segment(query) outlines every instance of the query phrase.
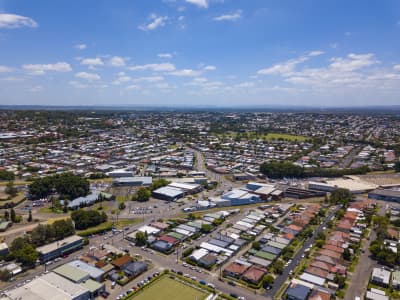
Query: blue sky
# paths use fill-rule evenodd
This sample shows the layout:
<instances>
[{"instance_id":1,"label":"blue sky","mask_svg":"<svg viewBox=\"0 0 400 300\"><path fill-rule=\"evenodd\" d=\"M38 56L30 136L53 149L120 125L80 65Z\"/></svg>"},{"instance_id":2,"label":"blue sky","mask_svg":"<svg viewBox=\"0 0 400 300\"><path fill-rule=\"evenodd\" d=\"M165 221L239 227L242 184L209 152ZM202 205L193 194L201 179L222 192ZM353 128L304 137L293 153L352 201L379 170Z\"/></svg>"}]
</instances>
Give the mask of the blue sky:
<instances>
[{"instance_id":1,"label":"blue sky","mask_svg":"<svg viewBox=\"0 0 400 300\"><path fill-rule=\"evenodd\" d=\"M45 0L38 1L0 0L0 104L77 105L131 105L178 106L299 105L326 106L380 105L400 104L400 1L329 0L278 1L256 0L87 0L83 1Z\"/></svg>"}]
</instances>

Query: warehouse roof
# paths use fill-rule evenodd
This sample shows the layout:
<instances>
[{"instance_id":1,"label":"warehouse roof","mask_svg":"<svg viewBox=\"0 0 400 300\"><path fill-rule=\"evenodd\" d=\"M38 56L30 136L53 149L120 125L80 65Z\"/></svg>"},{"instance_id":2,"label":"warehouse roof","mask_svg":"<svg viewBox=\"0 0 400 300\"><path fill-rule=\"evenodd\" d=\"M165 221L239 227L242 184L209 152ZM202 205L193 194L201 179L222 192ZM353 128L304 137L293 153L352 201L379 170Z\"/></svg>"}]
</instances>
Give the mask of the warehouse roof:
<instances>
[{"instance_id":1,"label":"warehouse roof","mask_svg":"<svg viewBox=\"0 0 400 300\"><path fill-rule=\"evenodd\" d=\"M104 271L98 268L92 266L80 260L75 260L68 263L68 265L69 265L80 270L85 272L89 274L91 278L97 278L101 277L104 273Z\"/></svg>"},{"instance_id":2,"label":"warehouse roof","mask_svg":"<svg viewBox=\"0 0 400 300\"><path fill-rule=\"evenodd\" d=\"M82 237L75 235L71 236L70 236L62 240L54 242L50 244L45 245L37 248L37 251L43 254L44 254L57 250L59 247L70 244L83 239Z\"/></svg>"},{"instance_id":3,"label":"warehouse roof","mask_svg":"<svg viewBox=\"0 0 400 300\"><path fill-rule=\"evenodd\" d=\"M81 282L89 277L89 273L86 272L79 269L68 264L64 264L57 268L52 271L74 282Z\"/></svg>"}]
</instances>

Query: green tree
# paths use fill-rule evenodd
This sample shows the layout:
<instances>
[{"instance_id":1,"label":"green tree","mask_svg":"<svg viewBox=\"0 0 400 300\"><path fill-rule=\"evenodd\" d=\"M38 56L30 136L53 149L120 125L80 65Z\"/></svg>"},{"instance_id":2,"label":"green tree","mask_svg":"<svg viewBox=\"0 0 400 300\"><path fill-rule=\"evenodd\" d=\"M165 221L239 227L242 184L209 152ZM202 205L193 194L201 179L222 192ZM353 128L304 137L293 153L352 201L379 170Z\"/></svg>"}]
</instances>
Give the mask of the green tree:
<instances>
[{"instance_id":1,"label":"green tree","mask_svg":"<svg viewBox=\"0 0 400 300\"><path fill-rule=\"evenodd\" d=\"M5 210L4 213L4 219L7 221L9 221L10 216L8 210Z\"/></svg>"},{"instance_id":2,"label":"green tree","mask_svg":"<svg viewBox=\"0 0 400 300\"><path fill-rule=\"evenodd\" d=\"M54 191L60 194L62 198L69 199L74 199L81 196L85 196L89 194L90 186L89 181L85 178L75 175L71 173L63 173L36 179L30 184L29 189L29 193L32 199L36 199L43 198L51 195Z\"/></svg>"},{"instance_id":3,"label":"green tree","mask_svg":"<svg viewBox=\"0 0 400 300\"><path fill-rule=\"evenodd\" d=\"M279 162L277 161L273 161L271 162L264 162L260 167L260 172L267 176L271 178L296 177L303 177L304 175L304 170L303 168L288 161Z\"/></svg>"},{"instance_id":4,"label":"green tree","mask_svg":"<svg viewBox=\"0 0 400 300\"><path fill-rule=\"evenodd\" d=\"M283 274L282 273L284 269L285 264L284 263L281 259L277 259L273 265L273 267L275 271L275 273L279 274Z\"/></svg>"},{"instance_id":5,"label":"green tree","mask_svg":"<svg viewBox=\"0 0 400 300\"><path fill-rule=\"evenodd\" d=\"M119 203L119 207L118 205L119 209L119 210L123 210L127 207L126 206L124 202Z\"/></svg>"},{"instance_id":6,"label":"green tree","mask_svg":"<svg viewBox=\"0 0 400 300\"><path fill-rule=\"evenodd\" d=\"M12 277L12 273L5 269L1 270L0 271L0 281L6 282L9 281Z\"/></svg>"},{"instance_id":7,"label":"green tree","mask_svg":"<svg viewBox=\"0 0 400 300\"><path fill-rule=\"evenodd\" d=\"M351 192L347 189L341 188L339 188L334 191L331 194L329 199L332 204L336 205L340 204L346 206L348 205L352 198L352 196Z\"/></svg>"},{"instance_id":8,"label":"green tree","mask_svg":"<svg viewBox=\"0 0 400 300\"><path fill-rule=\"evenodd\" d=\"M10 248L11 256L15 258L17 262L21 263L24 267L33 267L35 264L39 256L39 254L31 243L29 243L28 239L21 237L15 239L14 240L11 244Z\"/></svg>"},{"instance_id":9,"label":"green tree","mask_svg":"<svg viewBox=\"0 0 400 300\"><path fill-rule=\"evenodd\" d=\"M346 278L345 277L338 274L336 274L334 278L334 282L338 284L339 288L339 289L343 289L345 286L345 282Z\"/></svg>"},{"instance_id":10,"label":"green tree","mask_svg":"<svg viewBox=\"0 0 400 300\"><path fill-rule=\"evenodd\" d=\"M15 197L18 193L18 191L16 187L15 188L14 183L13 181L9 181L7 184L6 189L5 187L5 192L11 197Z\"/></svg>"},{"instance_id":11,"label":"green tree","mask_svg":"<svg viewBox=\"0 0 400 300\"><path fill-rule=\"evenodd\" d=\"M400 172L400 161L397 161L395 164L394 168L396 172Z\"/></svg>"},{"instance_id":12,"label":"green tree","mask_svg":"<svg viewBox=\"0 0 400 300\"><path fill-rule=\"evenodd\" d=\"M139 189L137 192L137 201L143 202L148 201L151 195L151 192L146 188L142 188L144 187L140 188Z\"/></svg>"},{"instance_id":13,"label":"green tree","mask_svg":"<svg viewBox=\"0 0 400 300\"><path fill-rule=\"evenodd\" d=\"M0 180L6 180L11 181L15 179L15 176L13 172L11 172L4 170L0 170Z\"/></svg>"},{"instance_id":14,"label":"green tree","mask_svg":"<svg viewBox=\"0 0 400 300\"><path fill-rule=\"evenodd\" d=\"M274 277L272 275L268 274L264 276L263 279L263 286L267 287L268 286L272 286L274 282Z\"/></svg>"},{"instance_id":15,"label":"green tree","mask_svg":"<svg viewBox=\"0 0 400 300\"><path fill-rule=\"evenodd\" d=\"M140 232L140 231L136 233L135 238L135 243L137 246L141 246L146 245L147 241L147 237L146 233Z\"/></svg>"},{"instance_id":16,"label":"green tree","mask_svg":"<svg viewBox=\"0 0 400 300\"><path fill-rule=\"evenodd\" d=\"M201 230L202 232L207 233L211 232L212 229L213 231L213 229L212 225L208 224L202 224L201 226Z\"/></svg>"},{"instance_id":17,"label":"green tree","mask_svg":"<svg viewBox=\"0 0 400 300\"><path fill-rule=\"evenodd\" d=\"M351 253L349 249L347 248L345 248L342 254L343 259L349 261L351 260Z\"/></svg>"},{"instance_id":18,"label":"green tree","mask_svg":"<svg viewBox=\"0 0 400 300\"><path fill-rule=\"evenodd\" d=\"M71 217L75 224L75 228L79 230L83 230L92 227L96 226L107 221L107 215L103 212L101 212L101 213L96 210L85 210L81 209L72 212Z\"/></svg>"},{"instance_id":19,"label":"green tree","mask_svg":"<svg viewBox=\"0 0 400 300\"><path fill-rule=\"evenodd\" d=\"M33 211L29 210L28 217L27 221L30 222L32 222L33 218L32 220L32 212Z\"/></svg>"},{"instance_id":20,"label":"green tree","mask_svg":"<svg viewBox=\"0 0 400 300\"><path fill-rule=\"evenodd\" d=\"M12 207L10 210L10 218L13 223L17 222L17 217L14 209Z\"/></svg>"},{"instance_id":21,"label":"green tree","mask_svg":"<svg viewBox=\"0 0 400 300\"><path fill-rule=\"evenodd\" d=\"M260 250L261 249L261 245L259 241L254 241L252 244L252 248L257 249L255 250Z\"/></svg>"}]
</instances>

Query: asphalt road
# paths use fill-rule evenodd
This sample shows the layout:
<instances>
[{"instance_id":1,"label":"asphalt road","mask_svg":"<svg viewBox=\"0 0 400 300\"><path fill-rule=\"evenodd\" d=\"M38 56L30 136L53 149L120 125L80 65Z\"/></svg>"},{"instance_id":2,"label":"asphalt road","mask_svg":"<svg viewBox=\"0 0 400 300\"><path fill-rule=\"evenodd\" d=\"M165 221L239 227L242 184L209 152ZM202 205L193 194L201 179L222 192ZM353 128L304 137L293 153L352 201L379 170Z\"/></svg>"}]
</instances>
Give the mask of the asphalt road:
<instances>
[{"instance_id":1,"label":"asphalt road","mask_svg":"<svg viewBox=\"0 0 400 300\"><path fill-rule=\"evenodd\" d=\"M275 280L272 288L265 293L265 296L271 299L273 299L278 291L283 286L290 275L289 273L295 269L298 265L302 259L302 255L303 255L306 248L310 247L311 244L313 244L316 237L319 233L323 231L323 227L326 227L327 222L331 219L339 208L340 207L336 207L329 215L325 217L324 221L320 224L314 232L313 236L306 241L303 246L292 259L292 262L284 269L282 274L278 276Z\"/></svg>"},{"instance_id":2,"label":"asphalt road","mask_svg":"<svg viewBox=\"0 0 400 300\"><path fill-rule=\"evenodd\" d=\"M373 229L370 234L369 239L367 239L363 249L364 251L359 258L359 262L351 276L351 279L348 287L346 293L344 300L354 300L356 296L360 297L361 299L365 298L363 296L366 292L369 281L370 276L373 268L378 266L377 262L371 258L371 254L369 250L370 243L376 239L376 234ZM380 202L380 208L377 215L384 215L386 212L386 207L387 203Z\"/></svg>"}]
</instances>

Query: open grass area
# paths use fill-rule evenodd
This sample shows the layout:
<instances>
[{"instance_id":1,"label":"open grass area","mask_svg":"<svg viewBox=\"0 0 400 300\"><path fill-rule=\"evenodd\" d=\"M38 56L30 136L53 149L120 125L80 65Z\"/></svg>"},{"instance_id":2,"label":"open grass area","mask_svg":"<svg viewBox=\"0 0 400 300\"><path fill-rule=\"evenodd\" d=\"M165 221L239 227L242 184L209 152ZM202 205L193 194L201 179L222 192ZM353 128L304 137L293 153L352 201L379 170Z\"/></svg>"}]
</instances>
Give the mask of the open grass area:
<instances>
[{"instance_id":1,"label":"open grass area","mask_svg":"<svg viewBox=\"0 0 400 300\"><path fill-rule=\"evenodd\" d=\"M263 137L267 140L277 140L282 139L288 141L304 141L308 139L307 137L295 135L288 134L274 133L269 133Z\"/></svg>"},{"instance_id":2,"label":"open grass area","mask_svg":"<svg viewBox=\"0 0 400 300\"><path fill-rule=\"evenodd\" d=\"M112 229L114 223L116 229L122 229L127 226L137 223L141 221L141 219L121 219L117 222L109 221L102 223L94 227L89 228L85 230L79 230L78 229L77 234L81 236L88 236L92 234L96 234L104 231L108 231Z\"/></svg>"},{"instance_id":3,"label":"open grass area","mask_svg":"<svg viewBox=\"0 0 400 300\"><path fill-rule=\"evenodd\" d=\"M245 138L248 140L254 140L259 139L269 141L275 140L296 141L305 141L311 139L308 137L303 136L288 134L280 133L276 133L258 134L254 132L239 133L233 132L228 132L230 133L216 134L220 137L241 138Z\"/></svg>"},{"instance_id":4,"label":"open grass area","mask_svg":"<svg viewBox=\"0 0 400 300\"><path fill-rule=\"evenodd\" d=\"M147 287L141 292L140 292L129 299L136 300L164 300L168 299L181 300L200 300L205 299L208 295L208 293L204 292L180 282L171 278L164 276L164 277L156 281L148 287Z\"/></svg>"},{"instance_id":5,"label":"open grass area","mask_svg":"<svg viewBox=\"0 0 400 300\"><path fill-rule=\"evenodd\" d=\"M22 192L21 192L16 195L16 196L9 200L1 200L0 202L0 206L3 206L1 207L8 205L8 204L17 205L23 202L25 198L25 194Z\"/></svg>"}]
</instances>

